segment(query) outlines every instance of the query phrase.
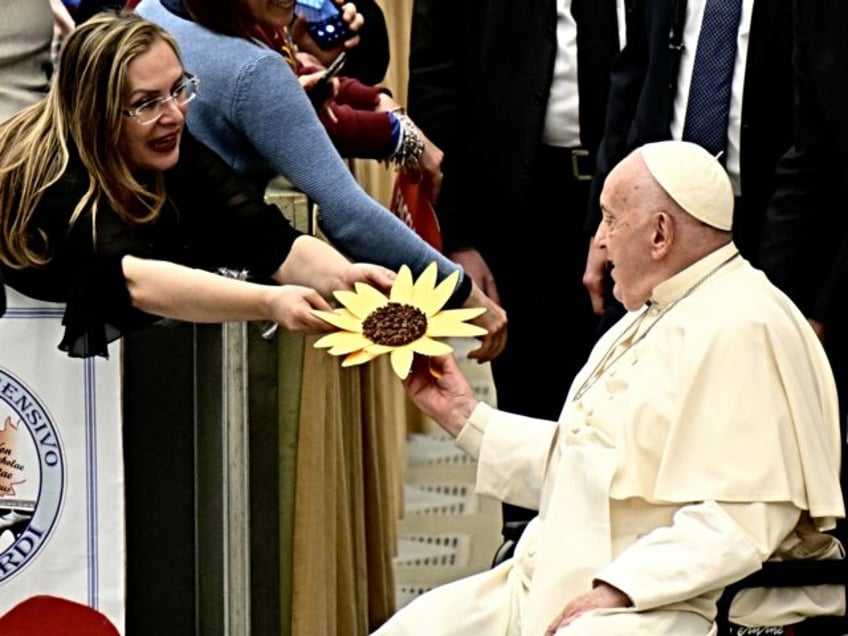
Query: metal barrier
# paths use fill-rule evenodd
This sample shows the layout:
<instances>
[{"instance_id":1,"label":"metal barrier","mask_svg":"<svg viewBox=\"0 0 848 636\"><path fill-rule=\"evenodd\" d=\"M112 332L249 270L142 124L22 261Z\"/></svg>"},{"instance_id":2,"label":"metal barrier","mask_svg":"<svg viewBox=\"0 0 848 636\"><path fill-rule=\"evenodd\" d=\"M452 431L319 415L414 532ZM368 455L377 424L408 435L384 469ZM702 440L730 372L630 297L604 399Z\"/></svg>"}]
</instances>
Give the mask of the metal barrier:
<instances>
[{"instance_id":1,"label":"metal barrier","mask_svg":"<svg viewBox=\"0 0 848 636\"><path fill-rule=\"evenodd\" d=\"M351 633L367 633L369 625L385 619L393 610L394 587L391 563L400 495L401 445L405 428L405 395L384 359L357 369L341 369L337 360L308 346L310 340L278 329L270 339L261 323L234 323L223 325L176 325L147 329L124 339L125 439L127 480L128 574L127 635L132 636L162 633L207 636L335 636L342 626ZM275 184L267 195L299 229L310 231L314 224L305 196Z\"/></svg>"}]
</instances>

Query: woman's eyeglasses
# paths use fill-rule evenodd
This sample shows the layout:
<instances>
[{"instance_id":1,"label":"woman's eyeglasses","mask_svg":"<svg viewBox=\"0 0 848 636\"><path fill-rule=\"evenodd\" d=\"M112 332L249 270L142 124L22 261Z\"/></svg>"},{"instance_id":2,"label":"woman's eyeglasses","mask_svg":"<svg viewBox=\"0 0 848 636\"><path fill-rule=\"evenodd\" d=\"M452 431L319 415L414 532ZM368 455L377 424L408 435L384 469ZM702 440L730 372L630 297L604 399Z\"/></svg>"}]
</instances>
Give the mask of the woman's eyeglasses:
<instances>
[{"instance_id":1,"label":"woman's eyeglasses","mask_svg":"<svg viewBox=\"0 0 848 636\"><path fill-rule=\"evenodd\" d=\"M199 78L186 71L184 81L172 89L169 97L158 97L147 101L131 109L122 111L125 115L136 120L141 125L148 125L157 121L163 114L168 103L173 101L176 106L181 107L194 99L198 93Z\"/></svg>"}]
</instances>

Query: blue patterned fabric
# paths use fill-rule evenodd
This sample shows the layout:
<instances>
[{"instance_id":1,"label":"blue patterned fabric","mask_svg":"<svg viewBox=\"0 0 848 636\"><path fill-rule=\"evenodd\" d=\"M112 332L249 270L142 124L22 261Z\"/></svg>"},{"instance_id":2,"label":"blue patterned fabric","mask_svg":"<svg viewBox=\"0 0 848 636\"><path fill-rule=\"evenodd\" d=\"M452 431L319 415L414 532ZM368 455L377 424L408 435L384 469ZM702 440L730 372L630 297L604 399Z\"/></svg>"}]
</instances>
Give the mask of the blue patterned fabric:
<instances>
[{"instance_id":1,"label":"blue patterned fabric","mask_svg":"<svg viewBox=\"0 0 848 636\"><path fill-rule=\"evenodd\" d=\"M736 55L738 30L742 7L742 0L707 0L696 52L683 135L683 139L699 144L716 156L726 149L727 129L733 72Z\"/></svg>"}]
</instances>

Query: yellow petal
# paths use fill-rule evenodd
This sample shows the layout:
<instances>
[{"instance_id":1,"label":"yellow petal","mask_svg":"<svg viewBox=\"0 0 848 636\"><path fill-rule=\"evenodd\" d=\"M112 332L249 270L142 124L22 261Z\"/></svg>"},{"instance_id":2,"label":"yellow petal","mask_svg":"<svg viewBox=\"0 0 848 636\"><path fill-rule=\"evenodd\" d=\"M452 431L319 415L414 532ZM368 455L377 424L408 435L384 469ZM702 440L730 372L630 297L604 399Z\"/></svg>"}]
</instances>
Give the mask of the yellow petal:
<instances>
[{"instance_id":1,"label":"yellow petal","mask_svg":"<svg viewBox=\"0 0 848 636\"><path fill-rule=\"evenodd\" d=\"M390 294L390 301L399 303L410 304L413 302L413 283L411 271L408 266L402 265L392 286Z\"/></svg>"},{"instance_id":2,"label":"yellow petal","mask_svg":"<svg viewBox=\"0 0 848 636\"><path fill-rule=\"evenodd\" d=\"M378 356L371 354L363 350L360 350L349 355L343 360L341 366L344 367L348 367L366 363Z\"/></svg>"},{"instance_id":3,"label":"yellow petal","mask_svg":"<svg viewBox=\"0 0 848 636\"><path fill-rule=\"evenodd\" d=\"M342 308L335 309L334 312L335 313L342 316L346 316L352 319L357 319L356 317L351 311L344 307L340 307Z\"/></svg>"},{"instance_id":4,"label":"yellow petal","mask_svg":"<svg viewBox=\"0 0 848 636\"><path fill-rule=\"evenodd\" d=\"M349 332L358 333L362 333L362 321L343 313L330 312L312 309L312 313L321 318L330 324L338 328Z\"/></svg>"},{"instance_id":5,"label":"yellow petal","mask_svg":"<svg viewBox=\"0 0 848 636\"><path fill-rule=\"evenodd\" d=\"M447 355L453 351L452 347L445 343L434 340L425 336L408 345L410 347L417 353L428 356L432 356Z\"/></svg>"},{"instance_id":6,"label":"yellow petal","mask_svg":"<svg viewBox=\"0 0 848 636\"><path fill-rule=\"evenodd\" d=\"M362 321L377 308L387 303L387 299L382 294L378 293L382 302L375 300L374 295L364 295L348 290L338 290L333 293L336 299L342 304L354 315Z\"/></svg>"},{"instance_id":7,"label":"yellow petal","mask_svg":"<svg viewBox=\"0 0 848 636\"><path fill-rule=\"evenodd\" d=\"M387 296L377 289L367 283L361 282L356 282L354 286L357 294L373 299L376 308L377 307L383 306L389 302Z\"/></svg>"},{"instance_id":8,"label":"yellow petal","mask_svg":"<svg viewBox=\"0 0 848 636\"><path fill-rule=\"evenodd\" d=\"M365 349L370 353L374 353L375 355L379 355L393 350L395 347L379 344L374 343L370 343Z\"/></svg>"},{"instance_id":9,"label":"yellow petal","mask_svg":"<svg viewBox=\"0 0 848 636\"><path fill-rule=\"evenodd\" d=\"M341 339L329 349L328 353L332 355L345 355L361 349L366 349L371 343L368 338L360 334L354 334L347 332L337 332L341 336L347 336L349 338Z\"/></svg>"},{"instance_id":10,"label":"yellow petal","mask_svg":"<svg viewBox=\"0 0 848 636\"><path fill-rule=\"evenodd\" d=\"M424 294L422 289L420 297L418 289L416 289L416 296L415 300L418 307L429 317L438 313L449 299L456 287L456 283L459 277L459 270L455 270L449 275L433 290L428 294Z\"/></svg>"},{"instance_id":11,"label":"yellow petal","mask_svg":"<svg viewBox=\"0 0 848 636\"><path fill-rule=\"evenodd\" d=\"M433 291L435 289L438 272L436 263L432 261L419 276L414 285L413 292L413 304L418 307L423 307L424 304L432 301Z\"/></svg>"},{"instance_id":12,"label":"yellow petal","mask_svg":"<svg viewBox=\"0 0 848 636\"><path fill-rule=\"evenodd\" d=\"M486 308L482 307L475 307L473 308L469 308L451 309L442 311L432 319L435 320L444 320L449 319L453 321L460 322L470 320L479 316L486 312Z\"/></svg>"},{"instance_id":13,"label":"yellow petal","mask_svg":"<svg viewBox=\"0 0 848 636\"><path fill-rule=\"evenodd\" d=\"M372 343L366 337L361 334L344 331L338 331L323 336L314 343L314 348L346 347L350 343L354 343L350 346L359 345L354 347L356 349L364 348Z\"/></svg>"},{"instance_id":14,"label":"yellow petal","mask_svg":"<svg viewBox=\"0 0 848 636\"><path fill-rule=\"evenodd\" d=\"M404 379L408 376L412 365L414 354L413 350L409 346L398 348L391 352L390 357L391 365L395 373L399 378Z\"/></svg>"},{"instance_id":15,"label":"yellow petal","mask_svg":"<svg viewBox=\"0 0 848 636\"><path fill-rule=\"evenodd\" d=\"M429 322L427 328L426 335L433 338L456 337L473 337L482 336L488 334L487 330L479 326L466 323L449 321L443 321L438 323Z\"/></svg>"},{"instance_id":16,"label":"yellow petal","mask_svg":"<svg viewBox=\"0 0 848 636\"><path fill-rule=\"evenodd\" d=\"M463 316L473 316L477 309L459 309L457 310L447 310L439 313L428 320L426 335L433 337L442 337L479 336L487 334L487 330L478 326L462 322Z\"/></svg>"}]
</instances>

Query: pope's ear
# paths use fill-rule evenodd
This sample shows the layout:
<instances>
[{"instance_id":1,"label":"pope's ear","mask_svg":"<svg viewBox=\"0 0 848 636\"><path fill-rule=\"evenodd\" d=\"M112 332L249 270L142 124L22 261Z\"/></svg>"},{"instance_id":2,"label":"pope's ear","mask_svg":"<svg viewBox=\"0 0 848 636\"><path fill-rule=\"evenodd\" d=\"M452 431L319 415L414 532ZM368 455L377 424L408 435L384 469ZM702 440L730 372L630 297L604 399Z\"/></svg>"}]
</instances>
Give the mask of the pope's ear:
<instances>
[{"instance_id":1,"label":"pope's ear","mask_svg":"<svg viewBox=\"0 0 848 636\"><path fill-rule=\"evenodd\" d=\"M674 220L672 216L664 211L660 211L655 214L653 231L651 239L651 253L653 260L660 260L667 254L670 249L674 239L675 233Z\"/></svg>"}]
</instances>

